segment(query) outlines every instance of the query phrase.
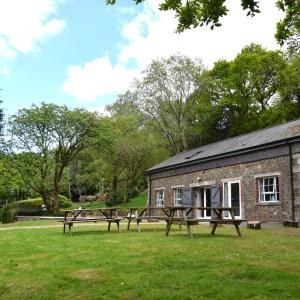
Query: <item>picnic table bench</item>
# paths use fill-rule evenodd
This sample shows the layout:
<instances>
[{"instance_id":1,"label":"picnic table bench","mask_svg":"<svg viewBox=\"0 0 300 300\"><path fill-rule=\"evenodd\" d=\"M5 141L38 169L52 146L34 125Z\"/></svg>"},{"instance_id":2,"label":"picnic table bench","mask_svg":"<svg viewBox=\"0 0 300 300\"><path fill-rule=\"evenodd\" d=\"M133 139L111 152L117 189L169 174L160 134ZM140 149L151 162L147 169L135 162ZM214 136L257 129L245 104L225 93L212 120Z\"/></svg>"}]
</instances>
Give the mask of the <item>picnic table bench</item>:
<instances>
[{"instance_id":1,"label":"picnic table bench","mask_svg":"<svg viewBox=\"0 0 300 300\"><path fill-rule=\"evenodd\" d=\"M64 220L62 221L64 226L63 228L63 232L65 235L66 227L67 225L69 229L69 235L71 235L71 229L75 223L95 222L103 221L108 223L108 231L110 231L111 225L111 223L116 223L117 225L117 231L120 232L120 229L119 224L122 219L123 221L123 218L118 216L118 214L119 208L99 208L95 209L82 209L66 210L64 213ZM99 212L101 216L89 217L83 217L82 214L85 214L90 212Z\"/></svg>"},{"instance_id":2,"label":"picnic table bench","mask_svg":"<svg viewBox=\"0 0 300 300\"><path fill-rule=\"evenodd\" d=\"M177 206L175 207L169 207L170 215L170 219L167 225L166 230L166 234L168 237L170 230L171 226L175 220L175 222L181 221L186 227L188 234L192 239L193 237L191 229L191 225L195 225L204 222L208 222L213 225L211 233L214 236L217 226L221 224L229 224L234 226L239 237L241 237L241 233L239 227L240 224L246 220L239 219L235 219L234 213L234 209L230 207L189 207ZM205 219L201 218L192 218L194 217L189 218L188 215L194 210L208 210L212 211L215 215L213 218L209 218ZM223 218L223 212L229 212L228 218ZM177 214L177 216L174 215Z\"/></svg>"}]
</instances>

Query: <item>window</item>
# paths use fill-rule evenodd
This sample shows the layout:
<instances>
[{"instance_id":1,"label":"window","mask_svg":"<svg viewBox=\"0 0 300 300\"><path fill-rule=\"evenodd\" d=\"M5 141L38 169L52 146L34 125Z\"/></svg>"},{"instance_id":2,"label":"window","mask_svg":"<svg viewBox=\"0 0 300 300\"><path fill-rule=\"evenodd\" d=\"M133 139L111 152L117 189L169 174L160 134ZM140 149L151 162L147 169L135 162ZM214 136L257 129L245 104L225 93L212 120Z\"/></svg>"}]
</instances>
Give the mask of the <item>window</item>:
<instances>
[{"instance_id":1,"label":"window","mask_svg":"<svg viewBox=\"0 0 300 300\"><path fill-rule=\"evenodd\" d=\"M182 205L182 190L181 188L178 188L174 189L174 204L175 206L179 206Z\"/></svg>"},{"instance_id":2,"label":"window","mask_svg":"<svg viewBox=\"0 0 300 300\"><path fill-rule=\"evenodd\" d=\"M164 206L164 199L165 191L163 190L157 190L156 192L157 206Z\"/></svg>"},{"instance_id":3,"label":"window","mask_svg":"<svg viewBox=\"0 0 300 300\"><path fill-rule=\"evenodd\" d=\"M279 201L279 188L278 177L267 177L265 178L260 178L258 179L259 191L259 202L274 202Z\"/></svg>"}]
</instances>

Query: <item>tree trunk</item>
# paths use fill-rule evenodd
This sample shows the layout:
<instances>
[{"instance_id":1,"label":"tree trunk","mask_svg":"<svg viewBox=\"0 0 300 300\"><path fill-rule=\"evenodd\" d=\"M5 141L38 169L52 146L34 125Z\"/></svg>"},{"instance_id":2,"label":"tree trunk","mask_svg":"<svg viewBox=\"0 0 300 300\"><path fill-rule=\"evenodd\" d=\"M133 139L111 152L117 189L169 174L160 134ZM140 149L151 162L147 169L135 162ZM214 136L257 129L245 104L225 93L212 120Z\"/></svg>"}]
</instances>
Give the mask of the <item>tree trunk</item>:
<instances>
[{"instance_id":1,"label":"tree trunk","mask_svg":"<svg viewBox=\"0 0 300 300\"><path fill-rule=\"evenodd\" d=\"M63 174L63 173L65 166L63 163L61 166L57 166L55 173L53 185L53 214L56 215L59 213L59 203L60 185L61 181Z\"/></svg>"},{"instance_id":2,"label":"tree trunk","mask_svg":"<svg viewBox=\"0 0 300 300\"><path fill-rule=\"evenodd\" d=\"M117 176L115 176L113 177L112 186L112 191L113 193L117 191Z\"/></svg>"},{"instance_id":3,"label":"tree trunk","mask_svg":"<svg viewBox=\"0 0 300 300\"><path fill-rule=\"evenodd\" d=\"M42 191L44 192L41 192L41 195L43 203L46 207L48 209L50 209L51 205L52 204L48 194L47 195L46 191Z\"/></svg>"}]
</instances>

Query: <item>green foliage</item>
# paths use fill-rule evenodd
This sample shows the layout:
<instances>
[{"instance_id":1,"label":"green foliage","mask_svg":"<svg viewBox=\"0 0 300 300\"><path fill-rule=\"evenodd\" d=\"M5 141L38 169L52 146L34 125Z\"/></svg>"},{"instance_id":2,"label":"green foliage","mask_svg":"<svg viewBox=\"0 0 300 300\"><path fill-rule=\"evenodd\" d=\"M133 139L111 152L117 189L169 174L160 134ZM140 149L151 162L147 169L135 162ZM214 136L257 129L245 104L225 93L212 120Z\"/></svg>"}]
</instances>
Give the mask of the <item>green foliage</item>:
<instances>
[{"instance_id":1,"label":"green foliage","mask_svg":"<svg viewBox=\"0 0 300 300\"><path fill-rule=\"evenodd\" d=\"M35 199L30 199L18 201L18 205L22 208L35 209L40 209L44 204L42 198L33 198ZM72 207L72 202L70 199L63 195L59 195L59 207L62 208L68 208Z\"/></svg>"},{"instance_id":2,"label":"green foliage","mask_svg":"<svg viewBox=\"0 0 300 300\"><path fill-rule=\"evenodd\" d=\"M13 223L16 219L16 217L18 213L18 207L16 203L14 202L12 203L11 203L3 205L1 209L0 210L0 219L2 223Z\"/></svg>"},{"instance_id":3,"label":"green foliage","mask_svg":"<svg viewBox=\"0 0 300 300\"><path fill-rule=\"evenodd\" d=\"M145 115L149 121L148 125L152 126L152 131L160 133L164 139L166 147L171 154L190 149L189 139L192 139L193 130L192 129L194 120L195 100L192 96L195 91L200 88L198 79L203 71L203 67L202 62L198 59L192 59L188 57L180 55L174 55L167 58L153 61L142 73L142 80L136 81L135 88L137 98L136 102L139 108Z\"/></svg>"},{"instance_id":4,"label":"green foliage","mask_svg":"<svg viewBox=\"0 0 300 300\"><path fill-rule=\"evenodd\" d=\"M18 201L18 204L20 208L30 208L37 209L41 208L44 203L43 202L42 198L35 198L33 199L29 199Z\"/></svg>"},{"instance_id":5,"label":"green foliage","mask_svg":"<svg viewBox=\"0 0 300 300\"><path fill-rule=\"evenodd\" d=\"M70 199L63 195L59 195L58 200L59 198L59 207L62 208L68 208L72 207L72 201Z\"/></svg>"},{"instance_id":6,"label":"green foliage","mask_svg":"<svg viewBox=\"0 0 300 300\"><path fill-rule=\"evenodd\" d=\"M282 47L286 42L292 52L300 54L300 0L280 0L276 2L278 8L286 13L284 19L277 23L277 29L275 37Z\"/></svg>"},{"instance_id":7,"label":"green foliage","mask_svg":"<svg viewBox=\"0 0 300 300\"><path fill-rule=\"evenodd\" d=\"M112 192L109 196L107 200L105 202L106 206L109 207L115 206L120 204L123 203L124 199L124 191L122 190L117 190L119 191Z\"/></svg>"},{"instance_id":8,"label":"green foliage","mask_svg":"<svg viewBox=\"0 0 300 300\"><path fill-rule=\"evenodd\" d=\"M226 0L214 0L210 1L206 0L162 0L159 6L160 10L165 11L171 10L175 12L178 19L177 33L188 29L197 27L208 26L212 29L221 26L220 18L226 16L229 10L226 5ZM299 35L300 37L300 4L299 0L279 0L273 2L277 7L285 13L285 17L277 25L277 31L275 36L278 42L282 45L286 42L296 49L300 42ZM239 0L240 3L243 9L247 12L247 16L253 17L260 12L259 3L262 1L256 0ZM115 4L117 0L106 0L106 4ZM132 0L137 4L141 3L145 0Z\"/></svg>"},{"instance_id":9,"label":"green foliage","mask_svg":"<svg viewBox=\"0 0 300 300\"><path fill-rule=\"evenodd\" d=\"M203 93L199 92L200 108L203 101L203 97L210 101L214 110L219 115L211 114L212 120L218 120L216 124L218 131L222 133L223 138L244 133L275 124L292 117L284 115L284 111L280 102L280 92L284 85L283 80L283 73L289 64L281 51L268 51L259 45L251 44L243 49L234 60L230 61L221 60L215 63L213 69L204 74L200 79L205 92Z\"/></svg>"},{"instance_id":10,"label":"green foliage","mask_svg":"<svg viewBox=\"0 0 300 300\"><path fill-rule=\"evenodd\" d=\"M21 195L26 195L26 192L29 192L29 189L26 190L26 188L18 171L16 167L12 162L11 157L4 154L0 154L0 202L11 201L17 200L23 196Z\"/></svg>"},{"instance_id":11,"label":"green foliage","mask_svg":"<svg viewBox=\"0 0 300 300\"><path fill-rule=\"evenodd\" d=\"M39 106L33 104L31 108L19 110L17 114L12 116L9 123L9 131L11 138L7 146L14 158L24 182L34 191L40 194L43 199L44 204L57 212L59 207L58 198L66 167L87 147L96 142L99 149L106 147L110 142L110 138L108 138L106 127L102 125L101 119L95 114L82 109L70 109L65 106L43 103Z\"/></svg>"}]
</instances>

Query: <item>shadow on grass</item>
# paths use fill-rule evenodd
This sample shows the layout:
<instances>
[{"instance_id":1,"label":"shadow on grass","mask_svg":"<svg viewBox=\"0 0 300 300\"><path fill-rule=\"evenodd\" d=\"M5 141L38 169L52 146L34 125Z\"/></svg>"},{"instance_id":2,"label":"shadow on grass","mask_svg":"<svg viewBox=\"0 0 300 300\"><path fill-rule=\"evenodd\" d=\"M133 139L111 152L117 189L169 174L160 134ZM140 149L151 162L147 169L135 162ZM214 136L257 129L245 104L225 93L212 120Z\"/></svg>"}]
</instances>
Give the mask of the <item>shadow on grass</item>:
<instances>
[{"instance_id":1,"label":"shadow on grass","mask_svg":"<svg viewBox=\"0 0 300 300\"><path fill-rule=\"evenodd\" d=\"M197 238L203 238L203 237L211 239L214 238L224 238L229 239L227 238L232 239L238 239L242 238L240 237L236 234L218 234L212 235L209 233L196 233L192 235L194 236L192 237Z\"/></svg>"},{"instance_id":2,"label":"shadow on grass","mask_svg":"<svg viewBox=\"0 0 300 300\"><path fill-rule=\"evenodd\" d=\"M128 230L130 231L126 230L126 232L130 233L134 232L136 233L140 233L140 234L144 232L165 232L165 228L141 228L140 232L137 232L139 231L135 228L131 228L133 229ZM125 232L125 230L122 230L122 232Z\"/></svg>"},{"instance_id":3,"label":"shadow on grass","mask_svg":"<svg viewBox=\"0 0 300 300\"><path fill-rule=\"evenodd\" d=\"M109 231L99 230L80 230L80 228L77 232L77 230L72 231L71 235L67 232L64 234L62 233L63 235L68 236L73 236L88 235L99 235L116 234L121 234L114 230Z\"/></svg>"}]
</instances>

